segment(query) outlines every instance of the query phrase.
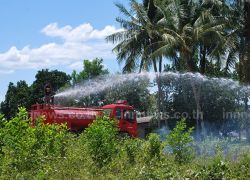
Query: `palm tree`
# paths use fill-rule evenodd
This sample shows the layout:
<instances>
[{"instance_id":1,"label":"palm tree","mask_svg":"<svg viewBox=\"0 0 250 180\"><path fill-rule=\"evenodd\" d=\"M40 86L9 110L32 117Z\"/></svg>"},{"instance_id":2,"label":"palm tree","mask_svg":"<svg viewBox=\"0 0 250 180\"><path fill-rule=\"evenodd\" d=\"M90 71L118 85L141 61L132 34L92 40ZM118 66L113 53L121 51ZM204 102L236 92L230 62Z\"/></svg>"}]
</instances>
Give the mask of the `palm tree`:
<instances>
[{"instance_id":1,"label":"palm tree","mask_svg":"<svg viewBox=\"0 0 250 180\"><path fill-rule=\"evenodd\" d=\"M154 27L158 17L157 16L156 9L153 3L153 0L144 0L142 5L134 0L130 0L130 4L131 10L127 10L122 4L117 3L116 5L126 18L124 19L119 17L115 20L120 23L121 26L124 30L113 34L107 37L106 40L113 43L119 43L112 49L117 55L117 59L119 63L124 63L123 72L129 72L134 71L139 68L139 71L144 70L148 70L153 64L154 71L158 72L157 64L158 58L153 59L149 59L149 55L145 50L151 43L157 40L159 36L157 31L155 31Z\"/></svg>"},{"instance_id":2,"label":"palm tree","mask_svg":"<svg viewBox=\"0 0 250 180\"><path fill-rule=\"evenodd\" d=\"M154 47L149 47L154 43L158 42L160 40L161 36L155 27L157 22L163 17L158 11L154 4L154 0L144 0L142 4L139 3L134 0L130 0L130 4L131 10L127 10L122 4L115 4L127 19L124 19L119 17L115 19L119 22L121 26L124 30L111 35L106 38L108 42L118 43L113 50L117 55L117 59L119 63L124 63L123 72L129 72L134 71L138 68L140 73L142 70L149 70L153 66L154 73L161 73L163 61L162 57L158 57L154 58L150 56L154 51ZM161 104L162 100L162 94L161 81L159 77L156 79L158 87L158 108L159 112L161 111L163 106Z\"/></svg>"},{"instance_id":3,"label":"palm tree","mask_svg":"<svg viewBox=\"0 0 250 180\"><path fill-rule=\"evenodd\" d=\"M184 70L188 69L188 71L195 72L200 71L203 75L205 72L208 55L210 55L225 43L225 32L226 22L224 18L217 13L219 8L223 5L218 0L199 2L194 2L191 0L156 0L156 6L163 15L162 19L158 21L156 29L159 31L162 36L161 40L151 45L157 49L150 56L155 58L158 57L168 56L170 51L174 49L179 55L180 70ZM196 104L196 109L197 115L196 119L197 127L197 132L199 132L199 126L201 126L201 131L205 134L204 123L202 119L199 119L199 112L201 112L200 92L201 88L200 84L195 84L191 82L192 87ZM199 58L195 57L195 54L199 54Z\"/></svg>"},{"instance_id":4,"label":"palm tree","mask_svg":"<svg viewBox=\"0 0 250 180\"><path fill-rule=\"evenodd\" d=\"M213 15L213 11L215 6L219 6L220 4L217 0L211 1L206 1L206 3L195 3L191 0L156 0L156 5L163 15L162 19L158 21L157 26L162 35L162 41L159 41L154 44L158 49L152 53L152 57L161 57L167 55L168 57L170 50L175 49L179 54L179 59L180 63L184 65L184 70L187 69L192 72L200 71L201 73L205 73L205 66L206 56L221 44L224 40L225 21L220 17ZM200 62L193 56L197 53L201 54L200 55ZM200 64L200 69L199 71L198 64Z\"/></svg>"}]
</instances>

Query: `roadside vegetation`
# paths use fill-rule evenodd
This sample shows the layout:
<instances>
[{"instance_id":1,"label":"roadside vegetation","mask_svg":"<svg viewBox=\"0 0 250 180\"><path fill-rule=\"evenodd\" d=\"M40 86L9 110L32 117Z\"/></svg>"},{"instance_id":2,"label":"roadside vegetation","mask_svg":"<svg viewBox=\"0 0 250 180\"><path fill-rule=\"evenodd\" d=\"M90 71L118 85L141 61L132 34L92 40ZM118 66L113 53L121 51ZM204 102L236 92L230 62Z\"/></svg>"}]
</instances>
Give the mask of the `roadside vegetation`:
<instances>
[{"instance_id":1,"label":"roadside vegetation","mask_svg":"<svg viewBox=\"0 0 250 180\"><path fill-rule=\"evenodd\" d=\"M26 109L20 108L16 116L6 122L1 115L1 122L4 126L0 130L0 179L72 179L76 178L81 179L168 179L172 178L177 179L250 179L250 155L249 151L243 152L235 159L231 156L225 156L219 149L214 156L201 156L195 153L194 149L191 145L193 140L191 136L192 128L187 130L185 120L179 121L176 126L162 142L157 134L150 134L146 140L134 138L126 138L119 136L115 122L105 117L100 117L85 130L82 134L78 135L68 132L65 126L51 125L42 124L42 118L38 119L37 127L31 127Z\"/></svg>"}]
</instances>

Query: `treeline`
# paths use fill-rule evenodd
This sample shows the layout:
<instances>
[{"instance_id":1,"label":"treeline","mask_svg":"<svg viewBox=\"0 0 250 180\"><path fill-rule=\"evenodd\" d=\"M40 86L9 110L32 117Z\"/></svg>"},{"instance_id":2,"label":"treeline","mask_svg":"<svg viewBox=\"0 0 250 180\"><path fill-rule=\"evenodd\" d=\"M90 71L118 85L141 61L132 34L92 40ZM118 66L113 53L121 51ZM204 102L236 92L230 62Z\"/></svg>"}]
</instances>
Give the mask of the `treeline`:
<instances>
[{"instance_id":1,"label":"treeline","mask_svg":"<svg viewBox=\"0 0 250 180\"><path fill-rule=\"evenodd\" d=\"M74 86L87 80L94 79L100 76L104 76L109 74L108 70L104 68L103 60L98 58L91 60L83 60L83 70L79 72L73 71L71 75L69 75L64 72L56 70L49 71L48 69L44 69L37 72L35 81L29 86L24 80L18 81L16 85L10 81L7 92L5 96L5 100L0 104L0 112L8 119L12 118L16 114L19 107L24 107L29 110L33 104L38 103L42 103L44 102L43 98L45 94L44 88L47 83L50 83L52 87L52 91L56 92L59 90L63 90ZM148 111L152 108L154 100L154 96L151 96L148 89L149 85L149 80L143 79L138 82L127 81L121 86L116 87L97 94L92 94L86 97L78 97L76 98L64 97L62 101L56 103L67 106L82 106L86 107L95 106L99 106L104 104L113 103L120 99L124 99L128 100L129 104L134 105L137 110L142 111Z\"/></svg>"},{"instance_id":2,"label":"treeline","mask_svg":"<svg viewBox=\"0 0 250 180\"><path fill-rule=\"evenodd\" d=\"M28 109L30 109L31 105L37 103L41 103L45 94L44 91L44 87L46 83L50 83L53 84L54 91L56 91L60 88L62 87L70 84L71 76L66 74L66 73L56 70L50 71L48 69L45 69L38 71L35 77L35 81L29 86L24 80L19 81L15 84L11 82L9 83L7 91L5 96L5 100L0 104L0 112L4 114L7 119L9 119L15 115L17 113L18 107L24 107Z\"/></svg>"},{"instance_id":3,"label":"treeline","mask_svg":"<svg viewBox=\"0 0 250 180\"><path fill-rule=\"evenodd\" d=\"M29 86L24 80L18 81L16 85L14 83L10 82L5 96L5 100L1 103L0 108L0 112L4 114L7 119L9 119L17 113L18 107L24 107L30 109L32 104L39 103L43 103L43 98L45 95L45 85L49 83L52 87L52 91L55 92L62 88L66 88L87 79L100 75L107 74L108 72L103 66L102 59L96 59L92 61L88 60L83 60L83 70L78 73L75 71L72 72L72 75L69 75L62 71L54 70L49 71L48 69L39 70L35 76L35 81Z\"/></svg>"}]
</instances>

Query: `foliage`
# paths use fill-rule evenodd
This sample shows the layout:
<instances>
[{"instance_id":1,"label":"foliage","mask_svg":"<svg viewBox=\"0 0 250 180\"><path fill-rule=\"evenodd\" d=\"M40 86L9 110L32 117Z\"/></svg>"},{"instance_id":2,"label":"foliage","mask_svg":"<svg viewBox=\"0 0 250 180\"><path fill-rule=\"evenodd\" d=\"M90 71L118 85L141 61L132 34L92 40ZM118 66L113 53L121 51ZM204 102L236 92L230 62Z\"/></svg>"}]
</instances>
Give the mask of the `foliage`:
<instances>
[{"instance_id":1,"label":"foliage","mask_svg":"<svg viewBox=\"0 0 250 180\"><path fill-rule=\"evenodd\" d=\"M231 176L231 172L228 163L223 161L222 159L218 158L216 158L213 162L213 163L208 166L203 168L201 171L201 177L204 179L224 179L226 176L228 180Z\"/></svg>"},{"instance_id":2,"label":"foliage","mask_svg":"<svg viewBox=\"0 0 250 180\"><path fill-rule=\"evenodd\" d=\"M81 82L85 80L88 80L96 77L101 75L105 75L109 73L107 69L104 69L103 60L103 59L96 58L92 60L84 60L83 63L83 70L78 73L74 70L71 76L72 78L72 84L74 85Z\"/></svg>"},{"instance_id":3,"label":"foliage","mask_svg":"<svg viewBox=\"0 0 250 180\"><path fill-rule=\"evenodd\" d=\"M63 156L64 150L67 140L67 130L65 126L51 125L47 125L42 122L42 118L38 120L38 125L34 128L30 126L30 120L26 111L24 108L19 108L19 111L16 116L9 121L5 123L4 127L0 129L1 146L2 150L1 163L0 165L1 169L1 175L5 174L5 176L10 178L26 176L32 177L32 173L33 174L39 170L43 170L43 164L45 161L49 161L54 158L59 158Z\"/></svg>"},{"instance_id":4,"label":"foliage","mask_svg":"<svg viewBox=\"0 0 250 180\"><path fill-rule=\"evenodd\" d=\"M192 140L191 134L193 130L193 128L190 128L186 131L187 126L186 125L185 119L183 119L178 122L177 121L176 127L172 130L170 132L168 136L166 137L167 143L171 148L175 156L175 160L180 163L183 163L188 162L191 160L192 156L192 150L190 144L191 143L193 139Z\"/></svg>"},{"instance_id":5,"label":"foliage","mask_svg":"<svg viewBox=\"0 0 250 180\"><path fill-rule=\"evenodd\" d=\"M54 93L56 91L60 88L68 84L69 84L71 77L65 73L57 70L49 71L48 69L44 69L37 72L35 81L33 82L31 86L27 86L29 85L24 81L18 81L16 85L10 81L7 92L5 96L5 100L0 104L0 112L4 114L7 119L9 119L13 117L18 111L18 107L26 107L24 108L30 109L31 105L36 103L40 103L44 101L42 99L44 96L44 88L45 84L50 83L52 84Z\"/></svg>"},{"instance_id":6,"label":"foliage","mask_svg":"<svg viewBox=\"0 0 250 180\"><path fill-rule=\"evenodd\" d=\"M130 8L128 11L121 3L116 3L117 8L119 9L121 13L124 17L117 17L116 20L121 26L125 30L114 33L106 38L108 42L111 42L116 45L113 49L114 52L117 53L117 59L120 64L124 63L123 72L133 72L137 69L144 70L149 70L153 63L154 71L158 72L157 67L157 59L150 57L148 51L145 50L151 43L158 39L157 33L154 28L157 22L161 17L157 16L156 8L152 0L148 1L143 1L145 4L141 4L134 0L130 0ZM158 65L161 66L161 63ZM154 50L154 48L151 49Z\"/></svg>"},{"instance_id":7,"label":"foliage","mask_svg":"<svg viewBox=\"0 0 250 180\"><path fill-rule=\"evenodd\" d=\"M78 73L74 70L72 73L71 77L72 79L71 84L74 86L96 78L98 78L109 74L109 72L107 68L106 70L103 63L103 59L99 58L96 58L92 60L87 60L87 59L83 61L83 70ZM104 99L105 94L104 92L100 92L100 93L94 95L90 95L86 97L78 99L77 103L76 101L75 103L74 100L69 98L70 99L64 100L63 104L68 105L86 106L84 107L93 106L99 106L100 104Z\"/></svg>"},{"instance_id":8,"label":"foliage","mask_svg":"<svg viewBox=\"0 0 250 180\"><path fill-rule=\"evenodd\" d=\"M5 119L3 114L0 114L0 128L3 128L4 124L6 120L7 119Z\"/></svg>"},{"instance_id":9,"label":"foliage","mask_svg":"<svg viewBox=\"0 0 250 180\"><path fill-rule=\"evenodd\" d=\"M130 72L139 69L149 70L153 64L154 72L162 72L162 68L164 63L164 58L171 59L171 68L180 71L197 71L203 74L222 75L230 75L230 70L237 62L237 52L241 51L240 45L241 30L244 24L243 18L244 16L242 6L234 2L209 1L173 0L146 0L142 1L130 0L130 4L129 9L118 3L116 5L123 16L115 18L124 30L113 34L107 37L107 41L117 44L113 50L117 55L118 63L124 63L123 72ZM224 60L226 67L222 66ZM238 22L234 23L237 18ZM225 52L229 52L227 55Z\"/></svg>"},{"instance_id":10,"label":"foliage","mask_svg":"<svg viewBox=\"0 0 250 180\"><path fill-rule=\"evenodd\" d=\"M162 143L158 135L151 133L153 134L149 134L148 139L148 140L145 144L145 155L148 161L154 159L159 160L160 157L163 149Z\"/></svg>"},{"instance_id":11,"label":"foliage","mask_svg":"<svg viewBox=\"0 0 250 180\"><path fill-rule=\"evenodd\" d=\"M123 140L121 145L120 146L121 149L125 149L124 150L126 154L127 159L130 164L134 164L136 163L136 159L139 153L142 146L142 142L140 141L141 140L128 138Z\"/></svg>"},{"instance_id":12,"label":"foliage","mask_svg":"<svg viewBox=\"0 0 250 180\"><path fill-rule=\"evenodd\" d=\"M83 136L87 139L86 140L87 145L89 154L97 165L101 167L105 165L111 161L112 160L112 156L115 154L116 150L117 139L116 134L117 136L117 130L115 121L110 120L109 118L104 116L105 117L98 117L86 130Z\"/></svg>"},{"instance_id":13,"label":"foliage","mask_svg":"<svg viewBox=\"0 0 250 180\"><path fill-rule=\"evenodd\" d=\"M9 119L14 116L17 112L18 111L18 107L24 107L28 108L29 106L30 90L28 84L24 81L18 81L16 85L14 85L11 81L9 84L8 89L6 93L4 102L1 103L1 111L5 116L8 120Z\"/></svg>"},{"instance_id":14,"label":"foliage","mask_svg":"<svg viewBox=\"0 0 250 180\"><path fill-rule=\"evenodd\" d=\"M235 131L239 132L243 127L247 127L246 124L247 119L234 117L226 116L226 112L244 112L244 108L242 104L242 100L245 96L240 87L231 88L230 83L223 85L221 83L224 79L220 79L214 81L209 79L208 81L202 79L198 77L193 78L187 74L184 75L187 77L181 78L177 78L175 79L167 76L162 78L162 90L163 94L162 103L165 107L166 111L171 119L168 122L169 127L172 128L174 124L179 118L176 114L182 115L183 114L187 114L187 124L189 127L194 126L196 127L195 131L200 133L201 129L201 122L203 121L204 125L203 130L207 132L204 136L211 134L216 135L216 136L222 133L223 136L228 136L228 133ZM198 114L200 119L197 122L197 107L199 107L200 114Z\"/></svg>"},{"instance_id":15,"label":"foliage","mask_svg":"<svg viewBox=\"0 0 250 180\"><path fill-rule=\"evenodd\" d=\"M30 100L29 100L31 105L36 103L40 103L43 102L42 99L44 96L44 88L45 84L50 83L52 86L53 92L55 92L66 85L70 83L71 77L64 72L63 72L56 70L49 71L48 69L45 69L38 71L35 77L36 78L34 82L32 84L30 88L31 93Z\"/></svg>"},{"instance_id":16,"label":"foliage","mask_svg":"<svg viewBox=\"0 0 250 180\"><path fill-rule=\"evenodd\" d=\"M0 154L0 178L3 179L118 179L216 179L250 179L249 171L250 165L249 151L235 160L225 159L222 153L214 157L198 156L190 163L181 164L175 161L176 157L174 153L170 153L163 149L165 146L165 142L160 141L159 136L155 134L150 134L147 140L128 138L120 138L117 133L116 123L105 117L100 117L92 124L80 135L72 135L64 126L42 124L43 118L37 119L38 122L36 127L30 127L30 120L27 116L25 109L21 108L16 116L10 120L5 122L5 126L0 129L0 141L2 150ZM183 133L173 133L176 132L184 132L185 122L182 119L170 136L177 135L173 137L180 143L179 137L182 141L189 142L188 135L183 137Z\"/></svg>"}]
</instances>

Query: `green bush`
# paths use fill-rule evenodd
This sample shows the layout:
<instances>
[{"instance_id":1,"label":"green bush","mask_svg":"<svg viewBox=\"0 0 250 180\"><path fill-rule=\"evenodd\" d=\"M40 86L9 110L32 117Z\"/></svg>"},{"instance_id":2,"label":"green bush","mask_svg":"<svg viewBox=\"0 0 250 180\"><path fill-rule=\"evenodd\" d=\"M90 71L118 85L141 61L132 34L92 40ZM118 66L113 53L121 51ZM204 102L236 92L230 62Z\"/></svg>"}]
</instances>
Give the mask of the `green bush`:
<instances>
[{"instance_id":1,"label":"green bush","mask_svg":"<svg viewBox=\"0 0 250 180\"><path fill-rule=\"evenodd\" d=\"M162 143L158 135L153 133L151 133L150 135L149 133L148 140L144 143L145 149L145 156L147 161L152 160L150 159L155 159L155 158L159 160L161 153L163 149Z\"/></svg>"},{"instance_id":2,"label":"green bush","mask_svg":"<svg viewBox=\"0 0 250 180\"><path fill-rule=\"evenodd\" d=\"M44 162L48 162L55 158L61 157L63 155L64 147L66 146L67 136L67 130L65 126L53 125L47 125L42 122L43 118L40 118L37 127L33 128L30 125L30 120L28 117L27 111L23 108L19 108L19 111L15 117L5 123L3 128L0 129L0 139L2 143L1 170L1 175L6 175L4 176L9 178L26 177L30 177L43 169Z\"/></svg>"},{"instance_id":3,"label":"green bush","mask_svg":"<svg viewBox=\"0 0 250 180\"><path fill-rule=\"evenodd\" d=\"M120 149L124 149L126 154L126 158L128 159L129 164L133 164L136 163L136 157L139 153L142 148L141 149L142 145L142 141L141 141L137 139L134 139L129 138L125 139L121 142Z\"/></svg>"},{"instance_id":4,"label":"green bush","mask_svg":"<svg viewBox=\"0 0 250 180\"><path fill-rule=\"evenodd\" d=\"M86 139L86 144L88 149L89 155L90 155L97 166L101 167L105 165L111 161L113 156L117 150L118 136L117 138L118 129L117 129L115 121L111 120L107 117L103 116L104 117L98 117L84 132L84 136Z\"/></svg>"},{"instance_id":5,"label":"green bush","mask_svg":"<svg viewBox=\"0 0 250 180\"><path fill-rule=\"evenodd\" d=\"M241 177L243 178L241 179L250 179L250 154L249 152L244 154L243 154L238 162L234 163L233 162L231 168L234 169L235 177L234 177L235 179Z\"/></svg>"},{"instance_id":6,"label":"green bush","mask_svg":"<svg viewBox=\"0 0 250 180\"><path fill-rule=\"evenodd\" d=\"M220 158L217 158L213 160L212 164L209 165L203 168L201 172L200 177L202 177L202 179L232 179L231 172L230 167L229 169L229 164L227 162Z\"/></svg>"},{"instance_id":7,"label":"green bush","mask_svg":"<svg viewBox=\"0 0 250 180\"><path fill-rule=\"evenodd\" d=\"M191 134L193 130L193 128L189 128L186 132L187 126L185 120L186 119L183 119L178 122L177 121L176 127L172 130L171 130L169 134L166 138L167 142L167 145L170 146L171 150L172 150L174 155L175 155L175 160L179 163L184 163L188 162L192 159L192 155L193 153L192 148L190 145L190 144L193 140L191 136Z\"/></svg>"}]
</instances>

